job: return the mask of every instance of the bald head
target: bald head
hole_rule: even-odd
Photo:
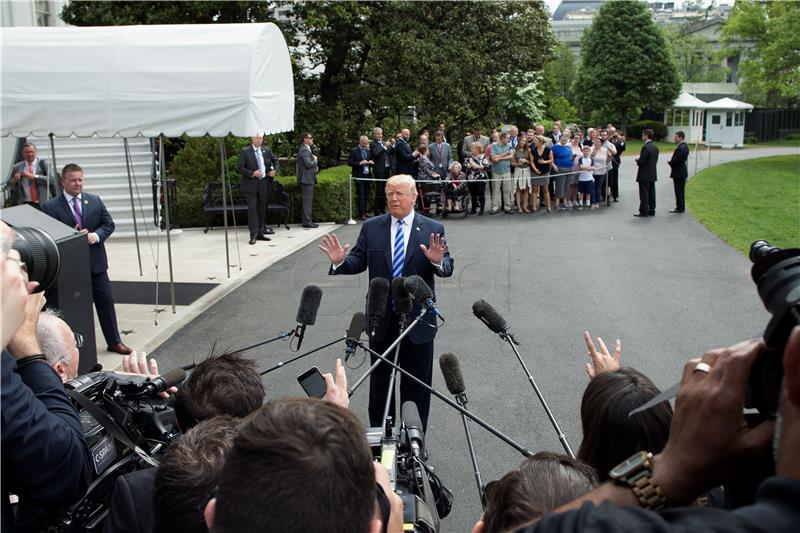
[[[48,364],[56,371],[63,382],[76,377],[79,363],[79,354],[75,336],[68,324],[61,319],[56,311],[48,309],[40,313],[37,328],[36,335],[43,354],[46,356]]]

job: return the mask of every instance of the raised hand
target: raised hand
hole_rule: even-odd
[[[614,355],[610,355],[606,346],[600,337],[597,338],[600,348],[600,352],[598,352],[588,331],[584,331],[584,340],[588,349],[588,356],[592,359],[592,363],[586,363],[586,372],[590,379],[603,372],[616,370],[620,368],[621,347],[621,343],[620,339],[616,339]]]
[[[420,248],[427,259],[432,263],[436,265],[442,264],[445,253],[447,249],[447,245],[445,239],[439,234],[432,234],[430,236],[429,246],[426,247],[424,244],[420,244]]]
[[[337,265],[344,261],[347,255],[348,249],[350,248],[350,244],[345,244],[343,247],[334,233],[323,235],[322,243],[319,247],[327,256],[334,265]]]

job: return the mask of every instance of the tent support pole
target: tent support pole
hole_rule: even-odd
[[[231,210],[231,215],[233,223],[233,230],[234,240],[236,247],[238,262],[238,270],[242,272],[242,263],[238,235],[238,225],[236,219],[235,211]],[[221,145],[224,163],[223,172],[227,181],[227,190],[230,198],[233,198],[231,181],[227,163],[228,160],[224,140]]]
[[[140,244],[136,219],[136,215],[131,174],[131,163],[130,159],[128,139],[123,138],[127,173],[129,188],[129,194],[130,198],[134,229],[134,233],[137,253],[138,264],[141,278],[143,276],[142,261],[141,259]]]
[[[51,151],[52,167],[52,171],[53,177],[58,184],[58,173],[56,161],[56,154],[55,150],[54,137],[53,133],[49,133],[49,142]],[[50,175],[47,176],[48,184],[46,193],[46,197],[49,201],[50,197],[50,190],[49,181],[51,177]]]
[[[162,133],[159,137],[159,155],[160,163],[159,167],[162,186],[162,190],[164,195],[165,217],[166,237],[168,253],[168,261],[170,280],[170,293],[172,313],[176,315],[175,294],[172,254],[171,250],[170,223],[169,190],[168,192],[165,168],[164,143],[164,137]]]
[[[223,204],[223,215],[226,253],[226,268],[227,278],[230,278],[230,270],[229,243],[227,209],[227,193],[225,175],[224,141],[221,137],[219,140],[220,152],[222,194]]]

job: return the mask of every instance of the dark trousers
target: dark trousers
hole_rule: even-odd
[[[676,202],[676,210],[681,212],[685,211],[685,191],[686,177],[680,178],[673,178],[673,182],[675,194]]]
[[[376,191],[375,192],[375,213],[376,215],[384,213],[386,208],[386,200],[385,191],[386,181],[376,181],[375,184]],[[374,174],[375,180],[384,180],[389,177],[390,167],[384,167],[384,170],[380,171],[375,169]]]
[[[486,182],[468,182],[467,186],[471,197],[471,204],[472,202],[471,212],[475,213],[478,208],[483,212],[485,204],[485,196]]]
[[[97,273],[92,273],[92,295],[99,320],[104,337],[108,346],[120,343],[121,341],[114,305],[112,291],[107,271]]]
[[[300,184],[300,188],[302,209],[302,223],[307,225],[313,223],[312,213],[314,184]]]
[[[609,185],[611,190],[611,194],[612,198],[616,200],[619,195],[619,166],[614,164],[608,174]]]
[[[372,178],[369,174],[361,174],[357,177],[363,178],[355,181],[357,196],[357,202],[358,216],[361,217],[369,210],[369,203],[372,181],[367,181],[363,180]]]
[[[432,367],[434,343],[413,344],[406,337],[400,344],[400,350],[398,365],[430,386],[432,378]],[[382,417],[386,400],[390,375],[392,368],[383,362],[373,372],[370,377],[369,415],[371,427],[383,427]],[[427,429],[427,423],[430,410],[430,393],[418,384],[404,377],[398,372],[396,378],[400,383],[400,398],[401,404],[407,401],[413,401],[417,406],[423,427]],[[396,314],[392,312],[387,336],[381,341],[370,341],[370,348],[382,354],[399,335],[399,325]],[[396,410],[393,393],[389,414],[397,422]],[[386,357],[394,361],[394,350]],[[377,360],[376,356],[371,356],[371,362]],[[416,327],[426,327],[423,323]]]
[[[639,182],[639,195],[640,199],[639,212],[646,215],[655,215],[656,199],[656,182]]]
[[[594,190],[592,196],[592,203],[597,204],[601,203],[604,199],[605,195],[606,178],[606,174],[601,174],[599,175],[594,175]]]
[[[248,209],[248,223],[250,238],[253,239],[263,232],[265,225],[266,210],[268,199],[268,179],[258,179],[256,192],[245,192],[245,198]]]

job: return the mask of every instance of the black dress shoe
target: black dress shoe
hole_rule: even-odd
[[[270,238],[265,236],[266,235],[260,235],[255,239],[257,240],[264,241],[268,241],[272,240]]]
[[[255,245],[256,243],[256,239],[254,238],[250,238],[249,243],[251,245]]]
[[[320,227],[319,226],[319,225],[315,223],[311,223],[307,224],[303,224],[302,227],[305,228],[311,228],[311,229]]]
[[[266,229],[262,232],[267,235],[271,235],[275,233],[274,229],[271,227],[266,227]]]
[[[646,218],[648,215],[644,213],[634,213],[633,217],[642,217]]]
[[[685,211],[675,208],[677,209],[670,210],[669,213],[682,213]]]
[[[649,213],[648,211],[648,216],[655,216],[655,211],[650,211]]]

